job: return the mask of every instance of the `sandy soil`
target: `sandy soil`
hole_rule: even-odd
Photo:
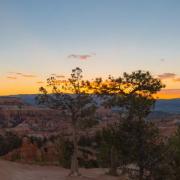
[[[60,167],[48,166],[43,166],[29,165],[16,163],[2,160],[0,160],[0,180],[120,180],[120,178],[117,178],[104,175],[105,171],[102,169],[81,169],[82,177],[69,177],[67,176],[69,172],[69,171]]]

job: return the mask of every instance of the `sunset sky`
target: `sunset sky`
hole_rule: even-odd
[[[149,70],[155,77],[159,77],[167,85],[165,90],[160,95],[161,98],[173,98],[180,97],[180,0],[77,0],[0,0],[0,80],[1,84],[0,91],[0,95],[38,93],[38,87],[43,85],[47,77],[54,74],[61,79],[68,77],[72,68],[79,67],[83,69],[85,78],[106,77],[110,74],[115,76],[122,75],[123,72],[131,72],[137,70]]]

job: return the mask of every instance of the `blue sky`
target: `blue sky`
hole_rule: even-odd
[[[87,77],[101,76],[105,76],[109,74],[118,75],[125,71],[129,72],[140,69],[150,71],[155,75],[166,73],[174,73],[177,80],[180,75],[180,0],[81,0],[0,0],[0,75],[4,77],[7,73],[13,71],[39,75],[41,80],[51,73],[69,74],[72,68],[79,66],[83,68]],[[168,88],[180,88],[180,81],[172,82],[168,81]],[[68,58],[71,55],[91,55],[85,61],[77,58]]]

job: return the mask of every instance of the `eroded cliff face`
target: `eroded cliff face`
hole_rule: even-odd
[[[4,107],[8,108],[9,107],[13,107],[18,106],[16,107],[25,106],[28,104],[25,103],[19,98],[8,96],[1,96],[0,99],[0,107]]]
[[[36,142],[32,142],[29,137],[44,138],[48,138],[55,135],[61,134],[67,137],[71,137],[71,128],[68,122],[60,112],[46,108],[31,106],[24,104],[16,99],[9,99],[1,101],[0,97],[0,134],[4,135],[4,132],[9,131],[15,133],[18,137],[22,138],[22,143],[20,147],[9,152],[4,156],[5,159],[10,160],[15,160],[27,162],[31,162],[48,163],[52,164],[58,162],[60,157],[60,150],[58,150],[56,144],[51,141],[47,141],[40,146]],[[93,136],[95,132],[107,126],[116,120],[117,113],[116,112],[112,115],[111,111],[101,107],[98,110],[98,116],[100,117],[100,121],[99,125],[93,128],[88,130],[88,135]],[[171,136],[176,130],[177,124],[178,126],[180,116],[173,115],[170,119],[165,121],[161,119],[154,120],[157,124],[160,129],[161,134],[164,136]],[[88,148],[81,147],[81,151],[79,154],[79,158],[83,158],[83,160],[91,160],[96,161],[95,152]],[[83,153],[88,151],[90,153]]]
[[[19,135],[29,135],[45,137],[43,136],[49,136],[58,132],[68,131],[67,130],[68,126],[67,122],[61,114],[61,113],[54,110],[35,107],[27,106],[22,106],[20,109],[16,108],[8,107],[10,108],[0,108],[0,132],[8,130],[13,132]]]
[[[7,160],[13,161],[30,162],[28,163],[35,162],[50,162],[52,163],[58,160],[57,159],[58,154],[57,149],[56,149],[54,144],[49,142],[49,143],[44,144],[40,149],[36,143],[32,143],[29,138],[25,137],[24,136],[21,147],[10,152],[3,157],[3,158]]]

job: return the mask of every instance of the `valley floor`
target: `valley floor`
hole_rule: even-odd
[[[82,177],[68,177],[69,170],[64,169],[60,167],[50,166],[45,166],[29,165],[12,162],[1,160],[0,161],[0,179],[3,180],[100,180],[121,180],[118,178],[112,177],[104,175],[105,174],[105,170],[101,169],[81,169]]]

